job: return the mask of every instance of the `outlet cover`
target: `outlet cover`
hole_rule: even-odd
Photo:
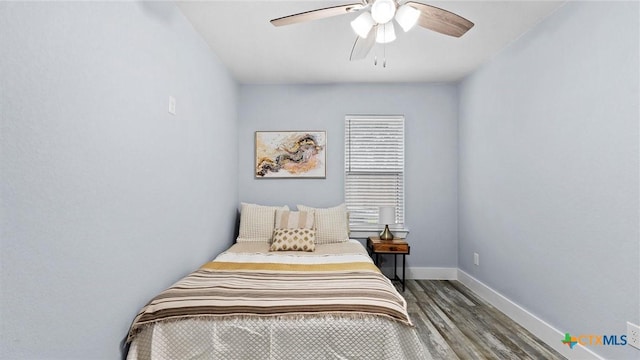
[[[479,255],[478,253],[474,253],[474,265],[479,266]]]
[[[636,348],[640,349],[640,326],[627,322],[627,343],[632,346]]]

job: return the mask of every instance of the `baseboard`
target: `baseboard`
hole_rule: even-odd
[[[407,267],[405,275],[406,279],[427,280],[456,280],[458,268],[449,268],[427,267]],[[382,266],[381,270],[386,274],[393,274],[393,267]],[[399,276],[401,277],[402,268],[399,266],[397,271]]]
[[[427,267],[408,267],[407,270],[407,279],[432,280],[457,280],[457,268],[449,268]]]
[[[463,284],[496,308],[501,311],[568,359],[595,359],[602,360],[604,359],[587,348],[579,344],[572,349],[561,343],[564,333],[555,328],[520,306],[475,278],[460,269],[457,269],[457,280]]]

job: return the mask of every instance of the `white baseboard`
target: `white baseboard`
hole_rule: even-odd
[[[405,275],[407,279],[432,280],[456,280],[458,268],[449,268],[427,267],[407,267]],[[393,274],[393,267],[386,266],[382,266],[381,269],[385,274]],[[397,270],[397,274],[400,278],[402,275],[402,269],[400,265]]]
[[[407,279],[434,280],[457,280],[457,268],[449,268],[427,267],[408,267],[406,275]]]
[[[470,289],[493,306],[508,316],[568,359],[595,359],[602,360],[604,359],[579,343],[572,349],[560,342],[564,337],[564,333],[555,328],[520,306],[475,278],[460,269],[457,269],[457,280]]]

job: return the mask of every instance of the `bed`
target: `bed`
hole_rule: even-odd
[[[162,359],[428,359],[407,312],[405,301],[392,284],[375,266],[362,245],[356,240],[323,243],[314,239],[313,251],[273,251],[273,238],[270,242],[240,241],[151,300],[138,314],[131,325],[127,340],[130,344],[127,360]]]

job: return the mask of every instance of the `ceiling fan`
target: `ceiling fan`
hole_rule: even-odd
[[[386,44],[396,39],[394,20],[407,33],[416,23],[423,27],[436,32],[455,37],[460,37],[475,25],[472,22],[456,14],[440,8],[414,1],[392,0],[361,0],[361,2],[318,9],[290,15],[270,20],[274,26],[281,26],[310,21],[362,11],[363,12],[350,23],[357,37],[351,52],[350,61],[364,59],[376,43]]]

